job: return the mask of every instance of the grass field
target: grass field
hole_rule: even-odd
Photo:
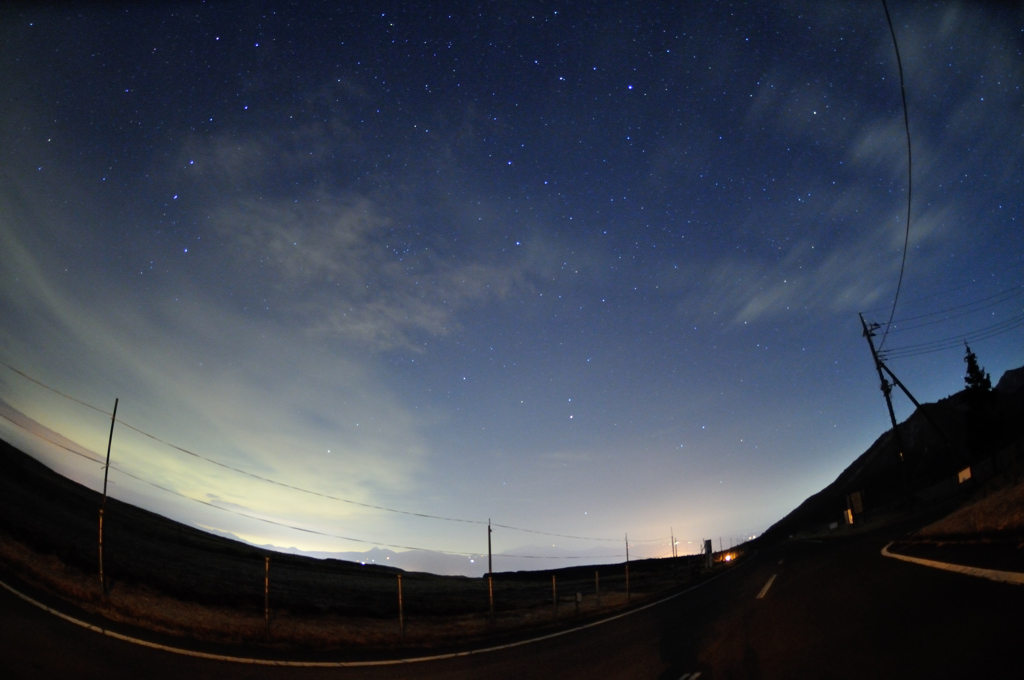
[[[58,475],[4,442],[0,446],[0,561],[27,580],[86,609],[111,619],[177,635],[223,642],[318,648],[381,648],[405,645],[431,647],[521,632],[547,630],[590,620],[681,587],[703,576],[698,556],[630,562],[630,597],[627,602],[624,564],[574,567],[559,570],[495,573],[494,581],[495,614],[490,616],[487,579],[405,572],[395,568],[272,552],[197,530],[136,507],[108,498],[104,524],[104,557],[108,596],[103,596],[98,575],[97,523],[100,494]],[[264,619],[265,557],[270,557],[270,623]],[[396,578],[402,573],[405,633],[400,629]],[[558,605],[552,599],[552,575],[557,579]],[[595,591],[595,571],[599,577],[600,599]]]

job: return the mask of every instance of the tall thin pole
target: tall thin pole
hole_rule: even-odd
[[[554,614],[557,618],[558,608],[558,603],[556,581],[556,575],[552,574],[551,578],[552,586],[552,593],[554,612]]]
[[[875,331],[879,326],[873,323],[869,328],[861,313],[859,315],[862,325],[863,335],[868,342],[881,385],[881,390],[885,398],[892,426],[893,433],[897,443],[904,499],[907,497],[907,491],[906,474],[904,458],[904,447],[901,435],[899,431],[891,399],[891,393],[892,387],[883,374],[883,365],[877,353],[873,340]]]
[[[881,367],[889,376],[895,385],[899,387],[922,415],[932,426],[937,433],[952,451],[957,451],[950,440],[929,414],[927,409],[923,407],[909,390],[898,378],[884,362],[880,362]],[[961,458],[964,457],[961,450]]]
[[[106,599],[107,593],[104,572],[103,528],[105,507],[107,498],[107,493],[109,466],[111,452],[113,431],[116,420],[116,413],[119,400],[115,397],[115,403],[112,415],[110,431],[108,439],[108,445],[104,470],[104,479],[101,504],[99,510],[98,533],[98,554],[99,576],[102,596]]]
[[[488,523],[488,583],[489,605],[489,613],[493,619],[494,609],[493,580],[492,557],[491,538],[492,530],[489,518]]]
[[[629,553],[628,532],[625,536],[626,550],[625,578],[626,593],[627,597],[627,602],[630,598],[630,592],[629,569]]]

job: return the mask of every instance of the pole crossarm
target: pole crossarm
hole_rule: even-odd
[[[891,398],[892,385],[887,381],[883,372],[884,365],[879,357],[874,344],[875,331],[881,326],[875,322],[869,326],[864,319],[862,314],[859,315],[863,331],[863,336],[867,340],[881,385],[881,390],[885,398],[894,436],[897,443],[904,498],[907,497],[907,488],[904,452],[905,448],[895,415]]]

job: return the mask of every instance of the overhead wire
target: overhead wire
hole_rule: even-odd
[[[620,543],[623,539],[618,538],[588,537],[550,532],[479,520],[449,517],[399,509],[362,502],[308,489],[276,480],[221,462],[172,443],[145,431],[120,419],[116,419],[117,423],[142,435],[180,452],[228,470],[268,483],[284,488],[334,501],[385,512],[436,520],[468,524],[485,525],[532,534],[578,540]],[[67,394],[50,386],[1,360],[0,364],[33,383],[65,398],[110,417],[111,413]],[[667,540],[667,537],[646,539],[634,539],[631,543],[647,543]]]
[[[895,313],[900,293],[905,270],[909,240],[912,199],[912,153],[911,138],[909,128],[909,120],[902,65],[896,37],[886,0],[882,0],[884,10],[894,47],[898,68],[907,146],[908,176],[907,210],[905,234],[899,277],[888,321],[879,344],[879,350],[884,346],[892,320]]]
[[[905,303],[912,303],[921,302],[939,297],[946,297],[953,293],[975,286],[983,284],[984,280],[975,279],[969,282],[947,288],[941,289],[929,294],[910,298],[904,298]],[[1018,279],[1024,272],[1024,268],[1020,265],[1014,264],[997,271],[991,272],[993,278],[1002,277],[1012,271]],[[883,312],[889,308],[888,304],[862,310],[862,312],[866,317],[877,312]],[[899,322],[900,318],[895,321]]]
[[[117,465],[109,465],[110,469],[120,474],[169,494],[225,512],[257,521],[306,533],[339,539],[374,546],[424,552],[431,552],[457,556],[482,557],[482,553],[444,550],[380,542],[311,529],[273,520],[225,507],[187,495],[141,477],[128,471]],[[543,556],[496,553],[491,557],[501,557],[543,559],[598,559],[622,557],[622,554],[606,555],[575,556],[571,555]],[[30,433],[65,451],[100,465],[104,464],[103,460],[75,450],[42,434],[30,431]],[[21,424],[1,412],[0,417],[24,429]]]
[[[907,345],[889,349],[879,353],[880,357],[887,360],[906,358],[943,351],[957,347],[966,342],[973,342],[983,340],[1003,334],[1024,326],[1024,313],[1017,316],[972,332],[948,337],[942,339]]]
[[[1018,286],[1012,289],[969,303],[938,311],[898,320],[891,325],[896,326],[890,329],[890,333],[894,334],[933,325],[969,315],[998,306],[1014,298],[1024,294],[1024,286]],[[903,326],[905,322],[921,321],[917,323],[912,323]],[[954,314],[950,312],[959,312]]]

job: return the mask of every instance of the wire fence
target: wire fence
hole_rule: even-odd
[[[111,498],[104,504],[103,575],[96,579],[97,565],[101,560],[96,539],[99,493],[67,480],[24,453],[0,441],[0,524],[8,534],[43,555],[52,554],[87,576],[89,587],[68,592],[73,598],[98,599],[101,587],[104,599],[108,591],[129,602],[139,602],[138,592],[153,592],[209,607],[226,607],[258,617],[262,604],[268,627],[272,611],[293,615],[336,616],[380,620],[400,618],[403,636],[407,611],[423,618],[453,616],[490,617],[554,606],[555,617],[581,607],[593,613],[628,602],[631,595],[659,592],[686,582],[701,572],[699,556],[564,568],[542,572],[503,572],[488,578],[465,578],[403,571],[385,566],[284,554],[215,536]],[[160,600],[142,596],[142,605],[160,610]]]

